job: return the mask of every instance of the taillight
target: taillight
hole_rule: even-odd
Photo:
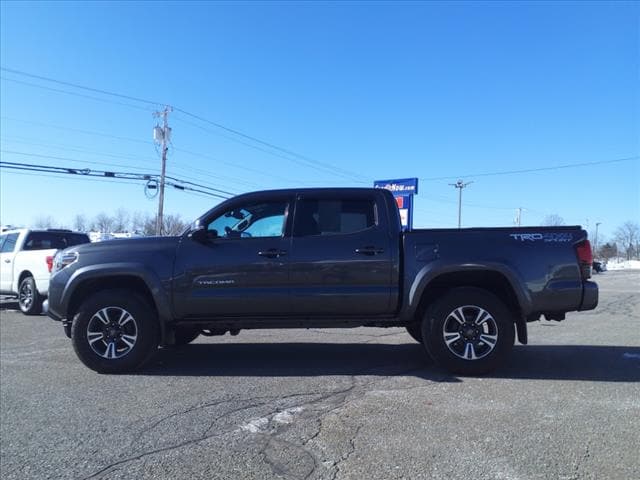
[[[591,270],[593,262],[593,255],[591,245],[589,240],[585,240],[576,245],[576,251],[583,279],[587,279],[591,277]]]
[[[47,256],[46,258],[46,262],[49,273],[53,272],[52,271],[53,265],[53,261],[54,257],[52,256]]]

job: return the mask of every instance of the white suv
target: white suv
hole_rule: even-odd
[[[35,315],[40,313],[42,309],[42,303],[48,293],[49,279],[54,255],[59,250],[90,241],[86,234],[67,230],[56,230],[52,229],[44,230],[16,229],[3,232],[0,236],[0,294],[17,296],[20,308],[23,313],[29,315]]]

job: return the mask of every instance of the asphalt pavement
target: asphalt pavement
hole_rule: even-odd
[[[3,301],[0,311],[0,476],[4,479],[87,478],[130,479],[403,479],[639,479],[640,469],[640,271],[607,272],[594,278],[601,286],[599,307],[594,311],[568,314],[566,321],[529,323],[529,346],[516,345],[508,365],[488,376],[476,378],[451,376],[432,364],[419,345],[401,329],[360,329],[242,331],[239,336],[202,337],[187,347],[162,350],[144,370],[133,375],[98,375],[79,363],[60,325],[44,316],[26,317],[13,310],[17,305]]]

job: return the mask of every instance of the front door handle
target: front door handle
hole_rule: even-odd
[[[355,249],[355,253],[359,254],[372,256],[373,255],[381,254],[385,251],[383,249],[374,247],[372,246],[368,246],[364,247],[358,248]]]
[[[286,250],[273,249],[269,249],[269,250],[264,251],[260,251],[259,250],[258,255],[269,258],[277,258],[281,256],[283,256],[287,254]]]
[[[12,261],[9,259],[5,259],[4,261],[5,263],[9,263]]]

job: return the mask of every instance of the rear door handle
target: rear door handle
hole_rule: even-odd
[[[11,263],[11,260],[9,259],[5,259],[4,262],[7,263]]]
[[[372,256],[373,255],[381,254],[385,251],[383,249],[374,247],[372,246],[368,246],[364,247],[358,248],[355,249],[355,253],[359,254]]]
[[[281,256],[285,256],[288,252],[285,250],[274,249],[270,249],[265,251],[260,251],[259,250],[258,255],[269,258],[277,258]]]

